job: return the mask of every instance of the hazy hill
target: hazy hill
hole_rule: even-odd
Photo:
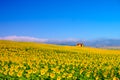
[[[48,39],[44,39],[31,37],[23,36],[8,36],[6,37],[0,37],[0,40],[6,40],[19,41],[32,42],[47,43],[53,44],[64,45],[72,45],[73,46],[77,44],[78,43],[84,43],[85,46],[98,47],[114,47],[112,46],[116,47],[120,47],[120,39],[104,39],[90,40],[77,40],[73,39],[61,40],[56,40],[52,39],[54,40]]]
[[[49,43],[63,45],[74,45],[72,46],[77,45],[75,44],[80,42],[83,43],[87,46],[96,47],[108,47],[112,46],[110,47],[115,46],[117,47],[120,46],[120,39],[102,39],[98,40],[86,41],[77,40],[79,41],[48,41],[44,43]]]

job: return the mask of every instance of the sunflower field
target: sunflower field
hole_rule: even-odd
[[[8,41],[0,40],[0,80],[119,80],[120,78],[120,50],[110,50],[87,47],[69,46],[64,46],[48,44],[39,43],[25,42],[20,42]]]

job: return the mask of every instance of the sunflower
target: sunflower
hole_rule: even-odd
[[[54,73],[50,73],[50,77],[53,78],[55,77],[55,74]]]

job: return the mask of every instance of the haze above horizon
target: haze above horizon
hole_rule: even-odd
[[[39,38],[48,39],[70,39],[68,38],[75,39],[84,39],[88,40],[90,39],[107,38],[120,39],[120,1],[118,0],[11,0],[1,0],[0,3],[0,37],[10,36],[14,35],[19,36],[27,36]]]

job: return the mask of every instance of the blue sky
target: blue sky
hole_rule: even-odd
[[[105,38],[115,38],[119,39],[120,37],[120,1],[118,0],[0,0],[0,37],[16,35],[17,36],[27,36],[39,38],[50,39],[83,39],[88,40],[92,39]]]

